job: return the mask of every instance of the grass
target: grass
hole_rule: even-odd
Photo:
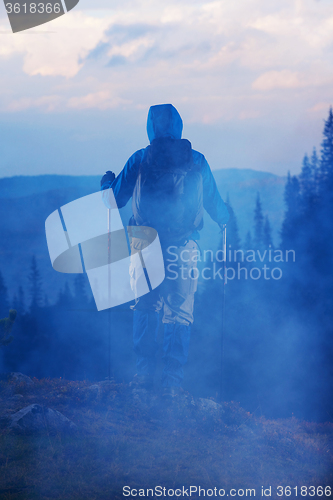
[[[201,411],[189,393],[185,393],[169,406],[162,402],[160,396],[134,392],[128,385],[112,383],[103,385],[98,393],[88,389],[91,383],[55,379],[35,380],[32,388],[0,381],[0,414],[5,417],[30,404],[36,403],[58,410],[75,423],[80,431],[73,434],[52,433],[46,430],[37,435],[17,435],[3,425],[0,431],[0,500],[52,500],[100,500],[132,498],[123,496],[123,487],[127,485],[138,490],[160,486],[173,489],[195,485],[204,488],[224,488],[227,494],[231,488],[239,489],[256,488],[256,497],[261,497],[261,487],[273,486],[271,498],[278,498],[276,486],[298,487],[298,498],[301,486],[333,486],[333,423],[318,424],[292,419],[269,420],[249,414],[234,402],[224,403],[223,415]],[[306,498],[329,498],[320,494],[302,496]],[[14,393],[23,394],[21,399],[10,399]],[[200,498],[195,493],[191,498]],[[294,490],[290,498],[295,498]]]

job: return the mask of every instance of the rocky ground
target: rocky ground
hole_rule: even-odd
[[[166,402],[158,392],[148,392],[133,385],[117,384],[113,381],[94,383],[56,379],[36,380],[17,373],[4,376],[0,382],[0,500],[32,499],[91,500],[145,497],[164,498],[174,496],[192,498],[232,496],[238,497],[249,496],[279,498],[333,498],[333,423],[320,424],[288,419],[275,421],[255,417],[233,402],[226,402],[221,405],[210,399],[197,399],[185,392]]]

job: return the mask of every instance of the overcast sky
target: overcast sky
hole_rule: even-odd
[[[184,136],[192,142],[193,147],[204,153],[212,168],[250,168],[285,175],[289,169],[294,173],[299,173],[304,152],[311,154],[313,146],[320,147],[323,124],[333,99],[333,0],[221,0],[217,1],[179,0],[81,0],[76,8],[52,22],[24,32],[12,34],[3,4],[0,2],[0,177],[49,173],[66,174],[101,174],[108,168],[118,173],[131,153],[148,144],[145,127],[149,105],[170,102],[176,106],[184,120]]]

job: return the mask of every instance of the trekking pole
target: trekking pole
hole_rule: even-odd
[[[110,267],[111,255],[111,211],[108,207],[108,269],[108,305],[110,306],[111,292],[111,269]],[[111,307],[109,307],[108,310],[108,379],[110,382],[111,376]]]
[[[226,274],[226,259],[227,255],[226,250],[227,252],[226,241],[226,224],[223,225],[222,236],[223,260],[223,280],[222,303],[222,327],[221,338],[220,361],[220,398],[221,402],[223,401],[224,391],[224,346],[225,324],[225,296]]]

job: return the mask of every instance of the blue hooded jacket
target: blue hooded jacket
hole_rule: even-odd
[[[150,107],[147,122],[147,131],[150,144],[155,138],[168,137],[180,140],[182,136],[183,122],[178,112],[174,106],[170,104],[163,104]],[[215,180],[208,163],[203,155],[196,151],[192,150],[194,164],[199,166],[202,175],[203,183],[203,203],[204,207],[212,219],[220,225],[225,224],[229,219],[229,212],[218,191]],[[126,163],[123,169],[110,186],[102,186],[102,190],[108,187],[112,187],[117,204],[119,208],[124,207],[132,196],[136,182],[140,165],[146,150],[145,148],[137,151],[132,155]],[[193,235],[196,240],[200,235]]]

